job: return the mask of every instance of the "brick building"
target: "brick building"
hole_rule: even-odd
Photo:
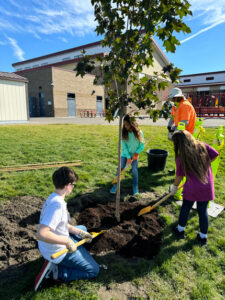
[[[97,55],[105,56],[110,50],[102,47],[101,40],[97,42],[39,57],[13,64],[16,73],[26,77],[29,81],[28,89],[29,101],[29,109],[31,117],[41,116],[52,117],[66,117],[94,115],[101,116],[103,115],[107,105],[106,98],[105,89],[103,85],[93,85],[94,76],[90,74],[83,77],[76,77],[76,73],[73,71],[82,54],[82,50],[86,50],[86,54],[94,58]],[[153,38],[154,54],[154,67],[145,68],[140,76],[144,75],[153,76],[155,71],[160,72],[164,66],[170,63]],[[168,93],[168,88],[164,91],[159,93],[159,96],[162,101],[166,100]],[[144,110],[141,114],[145,114]]]

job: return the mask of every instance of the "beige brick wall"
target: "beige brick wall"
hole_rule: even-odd
[[[54,85],[54,89],[53,93],[54,95],[55,117],[68,117],[67,97],[67,93],[74,93],[76,101],[76,115],[79,116],[85,110],[89,110],[96,114],[96,96],[102,96],[103,110],[105,109],[104,85],[93,85],[94,76],[90,75],[85,75],[82,79],[80,76],[76,77],[76,73],[73,71],[67,70],[60,68],[52,67],[52,78]]]
[[[54,115],[53,91],[53,88],[51,84],[52,80],[52,75],[51,68],[42,68],[44,69],[30,70],[25,71],[17,73],[25,77],[29,80],[28,85],[28,97],[35,97],[36,99],[36,106],[37,116],[41,115],[40,114],[39,107],[39,94],[41,91],[44,95],[44,106],[45,116],[48,117],[53,117]]]

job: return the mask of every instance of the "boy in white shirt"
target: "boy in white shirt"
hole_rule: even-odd
[[[38,244],[39,249],[42,255],[46,260],[42,269],[36,279],[35,284],[35,289],[36,291],[44,278],[48,278],[50,272],[53,272],[54,279],[58,278],[65,282],[81,279],[89,278],[93,278],[97,276],[99,271],[99,266],[86,249],[81,245],[78,249],[75,244],[81,239],[87,238],[92,240],[92,235],[88,233],[85,226],[73,226],[69,224],[70,217],[67,208],[67,204],[64,199],[67,196],[71,194],[79,176],[71,169],[67,167],[62,167],[55,171],[52,178],[55,190],[48,198],[45,202],[42,208],[37,234]],[[51,255],[66,248],[70,251],[53,260],[51,259]]]

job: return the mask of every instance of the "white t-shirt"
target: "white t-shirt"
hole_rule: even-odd
[[[69,213],[67,209],[67,205],[63,198],[54,192],[48,197],[43,206],[40,217],[40,223],[47,226],[51,228],[51,231],[58,235],[63,236],[69,236],[68,224],[70,217]],[[61,262],[65,256],[66,253],[53,260],[51,259],[51,255],[54,253],[66,248],[65,245],[47,243],[42,241],[38,241],[38,246],[41,253],[44,258],[57,264]]]

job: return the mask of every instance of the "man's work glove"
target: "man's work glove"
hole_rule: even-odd
[[[77,234],[83,239],[88,239],[88,241],[86,242],[90,243],[91,242],[93,238],[91,234],[90,233],[80,229],[79,233]]]
[[[73,240],[69,239],[67,244],[66,245],[66,246],[68,250],[68,251],[72,253],[72,252],[76,252],[77,251],[77,247],[75,242]]]
[[[136,152],[132,158],[133,161],[138,160],[139,154],[137,153]]]
[[[132,164],[132,160],[131,159],[127,159],[127,164]]]
[[[178,190],[178,186],[172,185],[170,185],[169,191],[172,195],[176,194]]]

